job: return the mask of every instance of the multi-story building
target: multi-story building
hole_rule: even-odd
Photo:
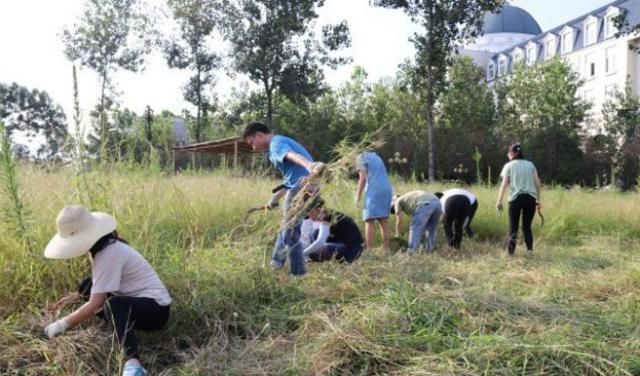
[[[493,85],[496,80],[509,74],[517,64],[534,65],[559,56],[573,68],[585,82],[578,95],[593,104],[590,117],[596,124],[601,115],[602,105],[615,88],[622,90],[626,83],[627,78],[631,80],[634,94],[640,94],[640,54],[631,47],[640,46],[640,34],[618,36],[614,20],[624,12],[629,23],[634,25],[640,23],[640,0],[618,0],[542,33],[534,18],[522,8],[506,5],[498,14],[487,14],[484,20],[483,35],[475,44],[465,47],[462,51],[463,55],[471,56],[477,64],[486,68],[486,78],[489,85]]]

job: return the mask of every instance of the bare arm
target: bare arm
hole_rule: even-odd
[[[287,193],[287,189],[280,189],[274,194],[272,196],[270,200],[267,204],[266,206],[268,209],[272,209],[277,206],[278,203],[283,196]]]
[[[297,153],[291,151],[286,154],[285,159],[290,161],[298,165],[303,167],[309,171],[311,171],[313,163],[303,156]]]
[[[497,204],[502,204],[502,203],[506,189],[507,188],[509,184],[509,180],[508,176],[505,175],[503,178],[500,188],[498,197]]]
[[[541,201],[541,183],[539,177],[537,173],[537,170],[534,170],[534,180],[536,188],[537,194],[538,199],[537,197],[538,205]]]
[[[397,211],[396,212],[395,233],[396,237],[399,237],[401,232],[402,220],[402,213]]]
[[[365,171],[360,170],[359,173],[359,179],[356,194],[356,202],[359,202],[362,196],[363,191],[367,181],[367,176]]]
[[[64,319],[69,325],[69,327],[73,327],[81,323],[95,315],[95,313],[101,310],[107,298],[107,293],[97,293],[95,294],[91,294],[90,300],[75,311],[64,318]]]

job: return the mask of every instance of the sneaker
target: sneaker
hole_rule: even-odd
[[[534,250],[530,249],[526,251],[526,256],[533,256],[533,251]]]
[[[123,376],[147,376],[148,374],[147,370],[141,366],[137,365],[126,364],[124,368],[122,375]]]
[[[270,265],[273,269],[281,269],[284,265],[285,264],[275,260],[271,260]]]

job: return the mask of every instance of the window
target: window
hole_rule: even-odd
[[[545,41],[545,59],[549,59],[553,57],[555,54],[556,48],[556,44],[555,39],[556,38],[552,37]]]
[[[507,74],[508,64],[507,58],[503,56],[501,56],[498,61],[498,76],[503,76]]]
[[[594,78],[596,73],[595,58],[595,54],[590,54],[586,56],[585,57],[585,76],[587,79]]]
[[[607,11],[604,22],[604,34],[605,38],[609,38],[614,37],[618,30],[615,24],[616,17],[618,17],[620,12],[618,8],[610,7]]]
[[[513,64],[514,66],[523,62],[523,51],[519,48],[515,50],[513,54]]]
[[[565,31],[564,31],[561,36],[561,53],[564,54],[571,52],[572,52],[574,43],[573,31],[570,29]]]
[[[597,23],[598,21],[596,17],[591,16],[585,21],[584,28],[584,45],[587,46],[593,44],[597,42]]]
[[[491,61],[488,65],[487,70],[487,76],[488,80],[493,80],[495,77],[495,64],[492,62]]]
[[[535,44],[531,44],[527,49],[527,63],[530,67],[531,66],[537,61],[537,47]]]
[[[612,74],[616,72],[616,64],[615,47],[610,47],[605,50],[605,73],[608,74]]]

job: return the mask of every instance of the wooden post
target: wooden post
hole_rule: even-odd
[[[175,173],[176,169],[176,155],[175,150],[172,150],[172,172]]]
[[[234,142],[234,152],[233,167],[235,172],[237,173],[238,169],[238,143],[237,138]]]

